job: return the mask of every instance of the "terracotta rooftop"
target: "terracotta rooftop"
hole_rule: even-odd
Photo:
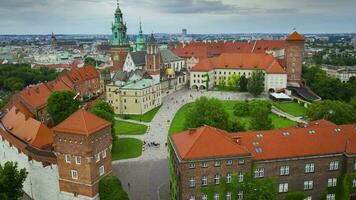
[[[51,146],[53,142],[53,138],[51,130],[47,126],[31,117],[24,114],[16,107],[12,107],[9,112],[5,114],[1,121],[6,130],[21,139],[35,147],[41,149],[47,148]]]
[[[235,156],[248,155],[249,153],[246,148],[236,144],[228,137],[224,135],[227,133],[222,130],[208,126],[204,126],[194,130],[190,130],[177,134],[171,136],[173,142],[182,160],[187,160],[203,158],[223,157],[230,156]]]
[[[290,35],[288,36],[286,40],[289,41],[305,41],[305,39],[302,35],[295,31]]]
[[[232,155],[243,155],[247,152],[252,154],[252,160],[268,160],[321,155],[342,154],[356,154],[356,125],[337,125],[324,120],[313,122],[306,127],[294,127],[278,130],[235,133],[230,133],[214,128],[210,128],[202,133],[198,131],[207,127],[201,127],[191,134],[187,131],[173,135],[171,138],[180,156],[184,160],[213,157],[222,157]],[[190,151],[194,152],[193,156],[188,156]],[[225,145],[229,146],[225,152]],[[231,146],[236,146],[236,150]],[[194,147],[194,151],[190,150]]]
[[[225,53],[217,57],[200,60],[198,64],[191,69],[191,71],[209,71],[213,69],[235,69],[248,70],[259,69],[264,70],[268,73],[286,73],[285,69],[281,66],[277,59],[275,59],[272,55],[263,53]]]
[[[78,68],[74,68],[70,71],[64,71],[62,75],[60,76],[67,76],[69,80],[73,82],[73,84],[87,80],[97,78],[99,78],[99,72],[92,66],[85,66],[87,67]]]
[[[43,83],[40,84],[29,86],[24,89],[17,94],[24,100],[26,104],[30,105],[35,108],[38,109],[45,107],[47,104],[47,100],[50,95],[51,95],[52,91]]]
[[[58,132],[70,133],[74,134],[83,135],[89,135],[98,131],[106,127],[111,125],[111,122],[109,122],[90,113],[90,112],[80,109],[74,113],[62,122],[52,129],[53,131]]]

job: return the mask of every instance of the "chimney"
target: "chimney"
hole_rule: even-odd
[[[196,128],[190,128],[188,129],[189,133],[190,134],[194,134],[196,132]]]
[[[239,136],[235,137],[233,137],[233,140],[234,138],[237,144],[241,144],[241,137]]]

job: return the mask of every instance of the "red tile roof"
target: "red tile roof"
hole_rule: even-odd
[[[248,155],[249,153],[246,148],[235,144],[229,137],[225,136],[225,131],[208,126],[204,126],[194,130],[190,130],[171,136],[175,146],[182,160],[189,160],[194,159],[216,157],[235,156]]]
[[[80,109],[74,113],[62,122],[55,127],[54,126],[53,131],[58,132],[70,133],[74,134],[83,135],[89,135],[98,131],[106,127],[111,126],[111,122],[109,122],[90,113],[90,112]]]
[[[29,86],[24,89],[18,93],[18,94],[25,103],[31,106],[36,109],[40,109],[46,106],[48,97],[51,95],[52,91],[43,83],[41,83],[41,84]]]
[[[285,69],[281,66],[277,59],[276,59],[271,55],[263,53],[225,53],[217,57],[205,59],[201,60],[198,64],[191,69],[191,71],[209,71],[213,69],[235,69],[248,70],[259,69],[264,70],[268,73],[286,73]]]
[[[51,146],[53,142],[53,138],[51,130],[47,126],[31,117],[24,114],[18,109],[16,107],[12,107],[9,112],[5,114],[5,115],[1,120],[2,123],[6,129],[6,130],[10,132],[19,138],[30,144],[35,147],[41,149],[47,148]]]
[[[288,36],[286,40],[289,41],[305,41],[305,39],[302,35],[295,31],[290,35]]]
[[[86,67],[78,68],[74,68],[70,71],[65,71],[61,76],[65,79],[67,79],[62,76],[66,76],[72,83],[73,84],[79,83],[84,81],[92,79],[99,78],[99,73],[94,66],[86,66]],[[69,82],[68,85],[70,85]]]
[[[231,151],[225,151],[222,147],[226,144],[230,145],[232,144],[240,149],[247,149],[252,155],[252,160],[263,160],[282,159],[296,157],[315,156],[319,155],[342,154],[344,153],[356,155],[356,125],[336,125],[330,122],[324,120],[320,120],[309,124],[307,127],[295,127],[277,130],[265,131],[259,131],[239,133],[228,133],[218,129],[210,128],[209,134],[201,134],[197,131],[191,135],[187,131],[171,136],[171,139],[180,156],[187,159],[191,159],[228,156],[232,154],[236,155],[240,154],[242,155],[247,152],[241,153],[239,149],[234,152],[230,146]],[[194,157],[185,157],[188,151],[189,147],[195,147],[198,135],[200,140],[198,144],[200,148],[195,148]],[[223,143],[215,143],[216,140]],[[230,141],[225,139],[230,137]]]

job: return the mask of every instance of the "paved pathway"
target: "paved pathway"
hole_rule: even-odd
[[[302,120],[302,117],[297,117],[289,114],[281,110],[274,106],[272,106],[272,112],[277,115],[280,116],[284,117],[292,121],[294,121],[298,123],[303,123],[307,124],[307,120],[306,122],[303,118]]]
[[[131,200],[154,200],[159,199],[159,194],[162,200],[168,198],[167,194],[163,194],[168,183],[168,156],[167,149],[165,145],[170,125],[176,113],[181,107],[187,103],[192,102],[196,99],[202,96],[213,97],[223,100],[231,100],[254,99],[248,93],[240,93],[207,91],[194,91],[186,89],[183,89],[167,96],[162,99],[163,105],[149,125],[148,133],[141,135],[125,135],[119,137],[128,137],[140,139],[149,143],[151,142],[160,143],[160,147],[146,147],[141,156],[137,158],[117,161],[113,161],[113,166],[114,174],[120,178],[124,187],[128,193]],[[158,191],[160,187],[163,188],[163,192]],[[131,186],[129,191],[128,189],[128,182]]]

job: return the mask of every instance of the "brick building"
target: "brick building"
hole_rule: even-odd
[[[277,130],[239,133],[228,133],[222,130],[208,126],[204,126],[197,129],[193,129],[170,136],[170,143],[172,144],[171,157],[173,178],[171,182],[171,188],[173,199],[185,200],[202,199],[229,199],[243,199],[243,191],[227,191],[223,193],[216,193],[210,197],[202,192],[202,188],[212,185],[219,185],[221,180],[231,181],[232,175],[236,175],[239,182],[243,181],[244,175],[254,165],[254,178],[276,177],[277,191],[280,197],[290,192],[301,191],[307,194],[307,200],[317,199],[324,191],[326,200],[337,200],[336,192],[325,191],[340,184],[345,184],[339,179],[343,175],[347,175],[350,179],[346,179],[351,188],[350,199],[355,198],[356,194],[356,178],[355,174],[356,166],[355,156],[356,152],[356,125],[337,125],[321,119],[304,127],[296,127]]]

